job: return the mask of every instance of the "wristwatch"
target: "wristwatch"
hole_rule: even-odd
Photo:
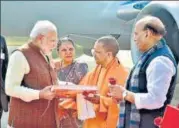
[[[124,90],[122,94],[123,100],[125,100],[125,98],[127,95],[127,90]]]

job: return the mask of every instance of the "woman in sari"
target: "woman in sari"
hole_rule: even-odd
[[[57,50],[58,54],[61,59],[60,61],[54,63],[57,70],[58,76],[60,81],[64,81],[69,82],[76,84],[79,84],[83,77],[84,77],[88,70],[88,67],[86,63],[81,63],[74,60],[75,56],[75,45],[72,39],[68,38],[69,37],[65,37],[61,39],[60,39],[57,45]],[[60,123],[60,128],[79,128],[80,121],[77,119],[76,110],[74,107],[74,104],[76,100],[75,97],[71,98],[71,99],[69,97],[65,98],[61,98],[58,105],[58,112]],[[64,102],[68,100],[72,100],[72,102]],[[67,107],[65,107],[65,104],[68,104]],[[71,105],[69,104],[71,103]]]

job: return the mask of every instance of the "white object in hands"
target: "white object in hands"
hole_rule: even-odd
[[[60,85],[56,86],[54,86],[52,87],[52,91],[57,90],[55,89],[59,90],[57,89],[61,90],[65,90],[80,91],[97,91],[97,89],[98,91],[97,86],[93,86],[83,85],[78,85],[68,82],[60,82]]]
[[[94,112],[93,104],[85,99],[84,100],[84,96],[81,94],[77,94],[77,105],[78,119],[80,120],[84,120],[96,117],[95,110]]]

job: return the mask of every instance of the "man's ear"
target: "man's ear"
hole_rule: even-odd
[[[108,52],[108,56],[112,56],[112,52]]]
[[[148,37],[148,34],[146,33],[145,37]]]
[[[152,35],[154,34],[149,30],[147,30],[146,34],[146,38],[151,36]]]
[[[38,41],[39,40],[42,40],[44,36],[40,34],[37,36]]]

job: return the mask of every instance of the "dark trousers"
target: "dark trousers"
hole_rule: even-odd
[[[0,104],[0,114],[1,118],[2,116],[3,111],[7,112],[8,110],[8,103],[10,99],[5,93],[4,89],[1,87],[1,91]]]

